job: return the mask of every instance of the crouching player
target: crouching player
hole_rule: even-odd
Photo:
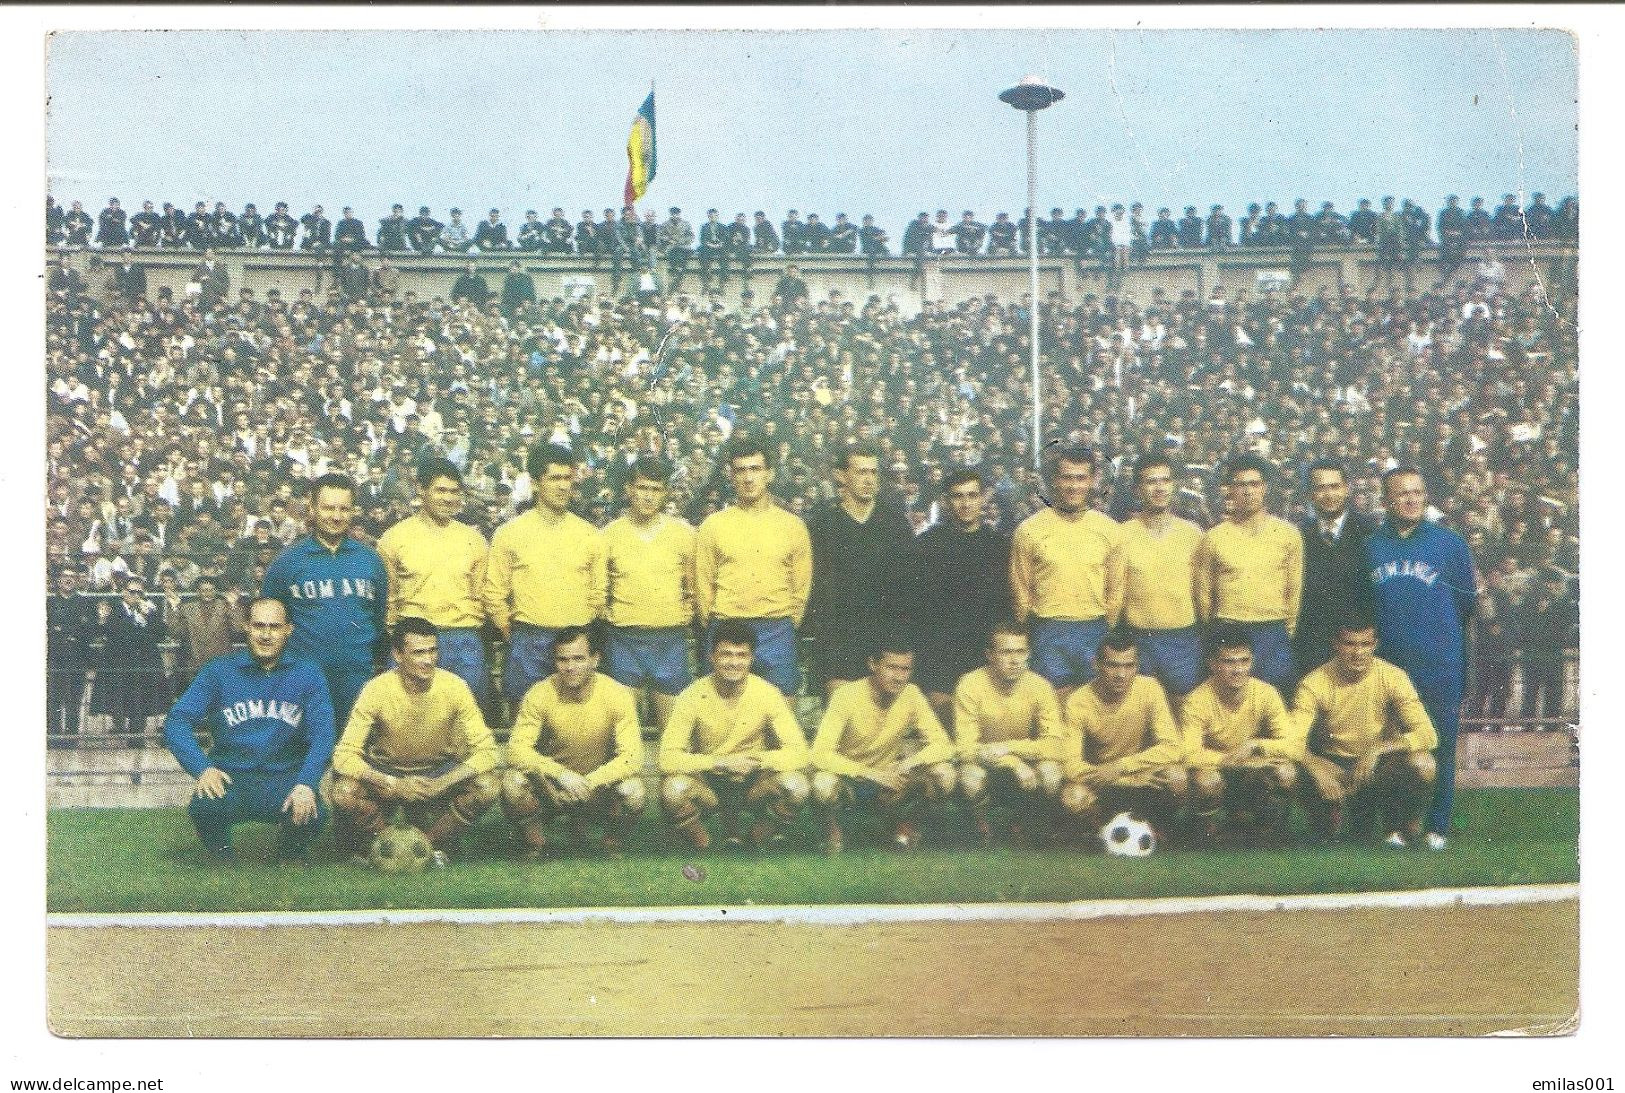
[[[1056,754],[1064,739],[1059,704],[1053,685],[1029,668],[1030,644],[1024,628],[1010,620],[994,626],[985,655],[987,665],[962,676],[955,690],[955,742],[959,757],[959,789],[967,804],[980,843],[992,843],[991,807],[995,802],[1010,808],[1013,814],[1011,836],[1018,845],[1029,841],[1030,833],[1046,824],[1063,779]]]
[[[1436,774],[1433,752],[1438,738],[1412,682],[1403,670],[1375,656],[1376,640],[1374,621],[1356,615],[1340,622],[1334,639],[1332,660],[1302,680],[1293,712],[1301,735],[1310,742],[1304,763],[1315,790],[1308,798],[1324,837],[1333,840],[1340,834],[1345,805],[1372,809],[1388,830],[1387,844],[1403,848],[1418,836],[1422,812],[1430,799]]]
[[[940,805],[951,795],[955,784],[954,748],[920,688],[911,682],[915,656],[906,641],[882,640],[867,660],[867,677],[836,686],[813,743],[811,791],[814,809],[823,823],[826,853],[839,853],[844,845],[839,810],[852,804],[876,808],[894,829],[894,841],[900,850],[915,847],[919,834],[905,812],[920,799]],[[915,750],[906,752],[912,736]]]
[[[636,710],[636,693],[599,671],[600,654],[587,627],[573,626],[559,629],[553,647],[554,674],[530,687],[521,704],[508,741],[508,767],[502,776],[502,806],[507,817],[520,834],[531,858],[539,858],[547,848],[546,826],[557,816],[566,815],[578,837],[591,819],[604,822],[603,850],[617,857],[645,808],[645,787],[640,775],[644,751]]]
[[[1199,837],[1210,843],[1217,837],[1220,812],[1227,810],[1231,828],[1239,829],[1244,818],[1252,821],[1255,842],[1282,841],[1298,784],[1299,763],[1304,756],[1304,743],[1276,688],[1251,675],[1253,660],[1250,634],[1240,627],[1219,623],[1209,636],[1206,662],[1210,677],[1188,696],[1182,709],[1182,732],[1189,773],[1189,802]]]
[[[1149,822],[1160,832],[1165,831],[1186,797],[1188,783],[1183,745],[1163,688],[1156,679],[1139,674],[1139,652],[1134,632],[1121,627],[1108,632],[1095,656],[1095,678],[1072,693],[1064,707],[1065,741],[1059,759],[1065,781],[1060,792],[1061,809],[1085,833],[1099,826],[1102,817],[1128,810]]]
[[[334,748],[333,710],[326,681],[315,663],[282,656],[292,631],[282,602],[263,596],[250,603],[247,626],[247,651],[227,654],[208,662],[169,713],[163,729],[167,746],[184,769],[196,779],[188,812],[204,845],[216,862],[234,861],[230,832],[239,821],[279,823],[278,857],[301,864],[326,818],[316,790]],[[206,721],[213,735],[213,747],[207,756],[196,741],[195,730]]]
[[[408,823],[423,830],[435,849],[435,864],[443,867],[461,835],[495,803],[499,795],[499,750],[467,683],[452,672],[438,668],[438,630],[430,621],[407,616],[393,626],[391,646],[397,667],[367,682],[334,752],[331,795],[335,814],[335,836],[341,852],[364,855],[372,839],[387,825],[394,807],[402,806]]]
[[[759,850],[773,837],[779,824],[793,819],[808,798],[808,748],[801,730],[781,691],[750,671],[756,648],[756,631],[746,622],[724,620],[717,622],[712,633],[711,672],[684,689],[676,699],[660,740],[661,804],[669,822],[694,849],[707,849],[712,840],[701,818],[703,812],[717,811],[725,845],[740,846],[739,826],[742,814],[753,811],[757,819],[749,831],[752,844]]]

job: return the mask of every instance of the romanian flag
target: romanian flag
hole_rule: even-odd
[[[655,108],[654,93],[652,90],[639,109],[632,125],[627,144],[627,154],[629,163],[624,192],[624,204],[630,206],[643,196],[656,173],[657,162],[656,157]]]

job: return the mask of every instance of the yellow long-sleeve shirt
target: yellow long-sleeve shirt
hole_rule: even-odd
[[[570,512],[552,521],[539,506],[508,521],[494,532],[483,590],[485,615],[504,632],[515,622],[553,629],[589,623],[603,613],[606,594],[606,564],[603,537],[590,523]]]
[[[1239,703],[1232,709],[1222,701],[1209,680],[1187,695],[1182,707],[1181,718],[1186,764],[1195,767],[1217,767],[1226,755],[1252,740],[1260,740],[1260,755],[1287,760],[1301,760],[1304,753],[1304,740],[1296,720],[1290,716],[1278,691],[1266,682],[1250,677],[1245,686]]]
[[[1351,683],[1343,681],[1332,663],[1311,672],[1299,685],[1293,712],[1299,732],[1307,740],[1315,729],[1321,729],[1314,751],[1332,758],[1359,759],[1379,743],[1398,740],[1408,752],[1432,751],[1438,744],[1437,734],[1408,675],[1398,667],[1377,657],[1370,671],[1359,681]]]
[[[1188,520],[1170,516],[1162,534],[1154,534],[1140,517],[1131,518],[1121,525],[1120,547],[1124,574],[1122,621],[1136,628],[1158,630],[1177,629],[1192,626],[1196,621],[1194,573],[1194,559],[1203,537],[1202,529]]]
[[[625,515],[609,523],[602,533],[606,554],[608,583],[606,616],[611,625],[633,627],[675,627],[688,625],[694,618],[694,566],[696,533],[686,520],[661,514],[647,527],[640,527]]]
[[[1122,582],[1121,528],[1114,520],[1092,509],[1069,519],[1046,507],[1022,522],[1013,536],[1010,559],[1012,600],[1017,620],[1024,622],[1032,615],[1051,620],[1086,621],[1114,615],[1121,609]]]
[[[841,685],[834,691],[812,745],[811,763],[815,768],[846,777],[865,777],[906,757],[922,766],[954,759],[954,746],[920,689],[911,682],[887,708],[880,707],[868,680],[854,680]],[[910,734],[921,744],[911,755],[905,756],[905,747]]]
[[[1066,778],[1074,778],[1097,766],[1113,762],[1124,776],[1183,762],[1183,744],[1161,684],[1154,677],[1136,676],[1123,700],[1113,707],[1102,700],[1098,688],[1099,680],[1073,691],[1064,708],[1066,734],[1064,751],[1059,755]]]
[[[1247,623],[1283,621],[1289,633],[1295,628],[1301,597],[1303,577],[1303,547],[1301,534],[1295,525],[1263,513],[1253,527],[1246,527],[1227,519],[1208,531],[1195,558],[1195,589],[1197,612],[1204,621],[1218,618]]]
[[[420,695],[406,690],[398,671],[389,671],[370,680],[361,690],[333,756],[334,773],[359,779],[369,767],[388,773],[428,773],[449,763],[463,763],[477,773],[493,771],[500,764],[500,751],[466,682],[447,670],[437,669],[428,689]]]
[[[557,775],[567,770],[583,776],[592,788],[613,784],[639,773],[645,755],[633,692],[606,675],[595,674],[583,701],[566,701],[560,694],[555,675],[532,686],[526,694],[516,715],[507,746],[508,765],[542,775]]]
[[[812,570],[810,537],[803,520],[774,503],[761,510],[747,510],[732,505],[713,514],[703,522],[697,534],[695,550],[695,595],[700,618],[790,618],[797,627],[802,623],[811,586]]]
[[[481,626],[484,618],[482,600],[488,551],[484,537],[476,529],[453,519],[442,528],[419,513],[395,524],[381,536],[376,546],[388,572],[388,622],[391,626],[402,616],[421,617],[443,628],[469,628]]]
[[[994,743],[1007,744],[1009,755],[1032,760],[1054,758],[1065,736],[1057,694],[1052,685],[1034,672],[1027,671],[1006,694],[996,687],[987,669],[981,668],[963,675],[955,690],[955,742],[962,760],[975,762],[980,745]]]
[[[664,773],[709,772],[718,759],[733,756],[753,756],[766,768],[784,773],[807,767],[809,756],[805,736],[781,692],[756,675],[747,676],[741,695],[729,703],[717,691],[713,677],[706,675],[686,688],[676,699],[660,739],[659,768]]]

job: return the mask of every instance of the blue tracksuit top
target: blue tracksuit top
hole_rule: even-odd
[[[1421,691],[1433,683],[1460,688],[1465,668],[1465,628],[1474,611],[1476,580],[1468,546],[1457,533],[1424,519],[1408,536],[1401,537],[1386,520],[1368,539],[1365,545],[1368,575],[1374,592],[1380,656],[1405,669]]]
[[[211,766],[233,775],[240,773],[282,774],[298,769],[297,781],[315,789],[330,760],[335,742],[333,711],[325,676],[314,662],[283,656],[272,668],[263,670],[246,649],[219,657],[207,663],[167,716],[164,728],[166,744],[181,766],[194,778]],[[196,741],[195,730],[205,722],[215,738],[211,752],[206,755]]]
[[[285,603],[294,630],[286,651],[290,657],[310,659],[329,668],[370,668],[383,645],[387,604],[387,577],[383,561],[374,550],[347,536],[335,551],[327,549],[312,534],[294,542],[276,557],[266,572],[263,594]]]

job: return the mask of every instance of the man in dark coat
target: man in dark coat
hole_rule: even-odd
[[[1348,506],[1349,486],[1345,470],[1335,459],[1319,459],[1312,464],[1307,475],[1313,515],[1300,523],[1304,554],[1303,586],[1293,644],[1293,658],[1299,678],[1327,663],[1340,618],[1372,610],[1369,579],[1366,572],[1364,544],[1375,524]]]
[[[465,268],[465,272],[457,278],[451,290],[450,299],[454,302],[465,300],[474,304],[478,307],[483,307],[490,294],[488,285],[481,274],[477,273],[474,261],[469,261]]]

